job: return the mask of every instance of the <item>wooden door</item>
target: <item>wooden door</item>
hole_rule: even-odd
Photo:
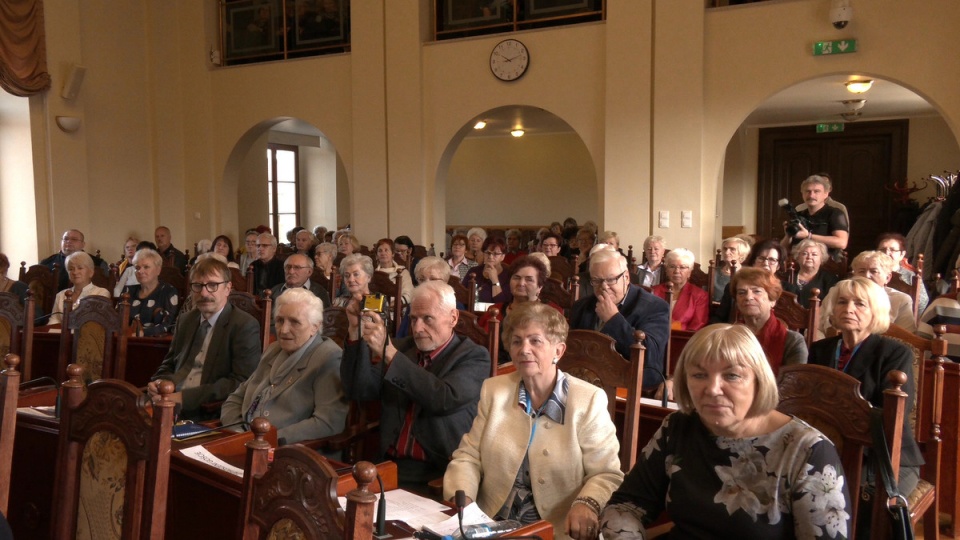
[[[817,134],[811,125],[761,129],[759,135],[758,200],[757,231],[761,236],[783,238],[782,222],[788,217],[777,205],[778,199],[787,198],[794,205],[801,203],[800,184],[807,176],[821,172],[828,172],[833,182],[832,198],[846,205],[850,215],[851,233],[847,249],[851,257],[866,249],[874,249],[876,236],[892,229],[896,205],[887,188],[893,182],[906,179],[908,131],[908,120],[846,123],[844,132]]]

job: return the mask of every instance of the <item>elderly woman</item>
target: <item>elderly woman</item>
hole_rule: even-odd
[[[750,253],[744,262],[744,268],[749,267],[763,269],[778,277],[781,287],[781,291],[788,291],[796,295],[800,290],[782,278],[781,270],[786,260],[786,253],[778,240],[768,239],[756,243],[751,249]],[[727,287],[715,312],[711,314],[710,323],[733,322],[732,318],[734,296],[730,287]]]
[[[883,406],[883,390],[891,387],[886,375],[892,370],[899,370],[907,374],[907,383],[901,388],[908,396],[904,413],[904,424],[898,487],[901,493],[908,494],[916,487],[919,477],[919,468],[924,462],[910,425],[911,411],[916,398],[916,385],[913,374],[914,354],[902,342],[880,335],[888,329],[890,321],[890,301],[881,287],[864,276],[838,282],[831,290],[823,304],[823,311],[830,314],[830,324],[839,331],[839,335],[813,343],[809,352],[808,363],[826,366],[841,370],[860,381],[860,394],[878,408]]]
[[[511,294],[505,286],[510,276],[509,271],[503,264],[506,247],[504,240],[497,237],[489,237],[482,244],[483,263],[469,270],[467,274],[462,281],[465,286],[471,287],[471,279],[475,279],[479,289],[477,300],[485,303],[507,302],[511,300]]]
[[[156,336],[172,332],[175,325],[180,305],[177,291],[172,285],[159,281],[159,276],[164,260],[155,250],[141,248],[136,254],[133,261],[138,284],[125,287],[123,293],[129,294],[131,322],[136,321],[142,326],[144,336]]]
[[[310,231],[306,229],[302,229],[295,234],[294,241],[294,245],[297,253],[312,259],[314,254],[314,249],[317,244],[316,236]]]
[[[451,238],[450,256],[447,261],[451,269],[451,273],[455,273],[459,279],[463,280],[470,269],[478,265],[476,261],[466,258],[468,239],[465,235],[456,234]]]
[[[334,262],[337,256],[337,246],[330,242],[324,242],[315,247],[313,259],[315,264],[315,268],[320,269],[325,276],[331,276],[333,271]]]
[[[736,273],[731,282],[731,288],[735,295],[739,320],[753,332],[767,357],[774,374],[778,374],[780,366],[806,363],[808,354],[804,338],[801,334],[791,330],[773,314],[773,309],[782,292],[780,281],[776,276],[762,268],[746,267]]]
[[[81,299],[94,295],[110,298],[112,294],[107,290],[93,285],[92,280],[95,272],[93,260],[88,253],[80,251],[70,254],[66,259],[66,267],[72,288],[65,289],[57,293],[54,303],[53,312],[48,320],[48,324],[61,324],[64,307],[65,294],[68,290],[73,290],[73,308],[77,307]]]
[[[564,354],[568,325],[563,316],[554,309],[540,303],[528,302],[516,308],[505,323],[503,342],[510,350],[517,372],[489,379],[483,384],[477,415],[471,429],[462,439],[444,475],[444,497],[451,500],[456,490],[462,489],[470,499],[475,499],[484,512],[499,519],[515,519],[523,523],[543,519],[551,522],[557,538],[597,539],[599,511],[623,479],[618,456],[619,445],[603,391],[597,387],[560,371],[556,363]]]
[[[138,250],[142,248],[140,241],[133,237],[129,237],[124,244],[123,253],[123,257],[117,264],[118,279],[114,287],[113,293],[114,297],[119,297],[125,287],[129,285],[136,285],[137,283],[135,272],[132,261],[134,256]]]
[[[475,227],[468,230],[467,235],[468,243],[466,257],[480,265],[484,264],[485,258],[484,250],[487,237],[487,233],[483,228]]]
[[[643,246],[644,262],[638,266],[636,278],[631,277],[631,282],[644,287],[652,287],[666,280],[665,269],[663,265],[666,243],[665,239],[659,236],[649,236],[644,241]]]
[[[232,243],[229,237],[225,235],[219,235],[213,240],[212,245],[211,252],[221,255],[227,260],[228,267],[239,270],[240,266],[236,261]]]
[[[360,299],[365,295],[370,294],[369,284],[374,274],[373,261],[367,256],[357,253],[345,257],[342,261],[340,267],[340,272],[342,280],[341,294],[332,300],[332,306],[347,307],[353,299]]]
[[[735,236],[723,240],[721,248],[721,260],[720,265],[715,274],[713,290],[711,294],[711,300],[719,302],[730,281],[732,268],[735,263],[738,268],[742,266],[751,249],[750,245],[743,239]]]
[[[256,229],[250,229],[245,232],[245,239],[244,243],[245,249],[240,259],[239,264],[241,272],[245,274],[251,264],[258,259],[256,245],[259,234]]]
[[[708,323],[710,300],[708,295],[704,290],[689,282],[694,262],[694,254],[688,250],[680,248],[672,251],[665,256],[666,273],[669,282],[656,285],[651,292],[662,299],[667,300],[667,288],[669,283],[673,285],[673,293],[671,307],[671,318],[674,328],[693,331],[699,330]]]
[[[613,250],[617,251],[623,254],[620,248],[620,241],[619,237],[617,233],[613,231],[605,231],[598,235],[598,243],[602,243],[607,244],[611,246]]]
[[[343,232],[336,241],[339,253],[346,256],[360,252],[360,243],[356,236],[349,232]]]
[[[895,271],[899,274],[901,279],[909,285],[913,284],[915,279],[918,279],[916,269],[906,260],[906,240],[900,233],[885,233],[880,235],[877,242],[877,250],[884,253],[893,258]],[[918,305],[918,313],[923,313],[929,302],[929,297],[925,286],[920,285],[917,301]]]
[[[399,272],[401,276],[401,296],[404,303],[409,303],[413,288],[410,272],[406,268],[395,261],[394,241],[388,238],[383,238],[378,241],[375,248],[376,252],[377,261],[375,265],[375,270],[387,274],[393,282]]]
[[[913,312],[913,299],[907,294],[887,286],[895,269],[894,259],[879,251],[866,251],[857,255],[851,263],[851,268],[854,275],[867,278],[881,286],[887,294],[890,301],[890,322],[914,333],[917,328]]]
[[[839,280],[838,276],[820,267],[827,256],[827,247],[822,243],[812,240],[803,240],[794,247],[792,253],[793,259],[797,261],[799,266],[796,276],[791,284],[798,290],[797,302],[806,307],[809,302],[811,291],[815,288],[820,290],[819,298],[823,300],[829,291]]]
[[[674,376],[679,411],[668,416],[644,449],[640,459],[611,498],[601,517],[604,540],[638,539],[665,509],[675,524],[669,538],[847,538],[850,500],[836,448],[824,435],[801,420],[776,411],[779,399],[775,377],[755,336],[746,326],[719,324],[706,327],[693,336],[682,352]]]
[[[277,298],[274,313],[277,340],[264,352],[255,372],[232,393],[227,397],[222,406],[220,419],[223,425],[235,424],[242,421],[249,422],[259,416],[268,417],[272,426],[277,428],[278,443],[282,445],[334,435],[343,431],[348,407],[341,387],[340,368],[342,349],[329,339],[321,336],[324,303],[309,291],[301,288],[289,290]]]

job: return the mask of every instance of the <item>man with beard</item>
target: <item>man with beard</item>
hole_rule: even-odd
[[[178,319],[172,344],[164,360],[146,387],[151,398],[158,398],[158,382],[163,379],[171,380],[177,385],[173,400],[181,404],[180,418],[201,419],[219,418],[219,411],[204,411],[201,406],[207,403],[222,401],[253,373],[260,359],[260,333],[256,319],[242,310],[236,309],[228,302],[231,286],[230,271],[226,264],[214,258],[203,258],[191,268],[189,279],[195,308]]]

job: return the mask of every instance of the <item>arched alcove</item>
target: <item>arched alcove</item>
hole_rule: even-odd
[[[757,232],[759,180],[765,176],[758,168],[761,130],[768,128],[809,127],[811,137],[816,137],[816,124],[830,124],[851,127],[847,131],[858,129],[870,122],[897,120],[909,122],[909,135],[906,142],[906,177],[898,180],[922,183],[920,179],[947,169],[956,170],[960,164],[960,149],[955,135],[941,114],[937,105],[928,99],[922,89],[876,74],[859,74],[837,73],[797,82],[769,96],[744,118],[729,140],[718,176],[721,188],[717,211],[722,215],[722,224],[728,227],[743,226],[747,232]],[[859,95],[848,92],[843,83],[853,79],[872,79],[875,85],[867,92]],[[840,115],[853,106],[842,101],[865,99],[860,116],[851,122]],[[932,185],[914,195],[914,199],[923,202],[934,193]],[[798,192],[780,195],[800,203]],[[857,216],[852,216],[852,237],[857,234]],[[875,189],[883,190],[888,181],[884,180]],[[858,239],[857,245],[873,239]],[[835,178],[835,182],[843,182],[843,178]]]
[[[259,122],[242,135],[233,147],[224,170],[223,189],[225,196],[223,211],[225,215],[234,211],[229,200],[235,193],[236,230],[240,231],[267,223],[269,211],[267,150],[270,144],[296,148],[298,158],[299,208],[299,224],[310,229],[319,225],[332,229],[350,221],[350,211],[348,181],[344,165],[333,143],[315,126],[297,118],[279,117]],[[286,231],[275,231],[281,242]]]
[[[445,204],[445,213],[438,213],[448,226],[487,225],[508,226],[528,226],[541,225],[573,215],[579,220],[599,220],[600,212],[597,189],[596,167],[582,138],[566,121],[549,111],[526,105],[510,105],[484,111],[465,123],[446,146],[437,171],[437,200]],[[511,136],[511,131],[520,128],[525,132],[521,137]],[[481,129],[474,128],[479,120],[487,124]]]

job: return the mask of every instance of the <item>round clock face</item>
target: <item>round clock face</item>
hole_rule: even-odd
[[[507,39],[497,44],[492,51],[490,58],[490,67],[493,74],[499,79],[505,81],[511,81],[519,79],[525,72],[529,65],[529,55],[526,46],[519,41],[514,39]]]

